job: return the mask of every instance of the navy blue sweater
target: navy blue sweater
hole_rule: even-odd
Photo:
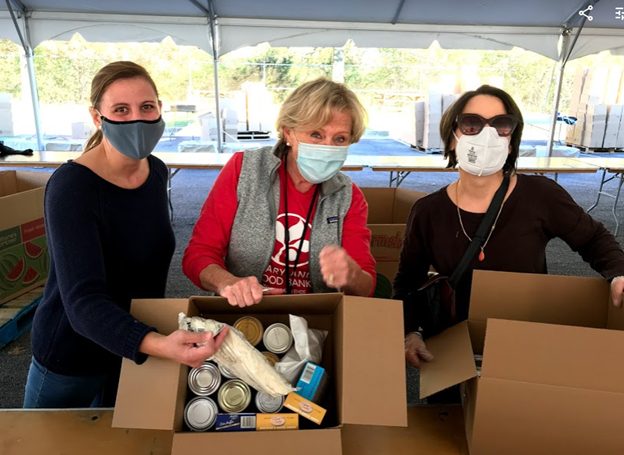
[[[74,162],[65,163],[52,175],[45,192],[45,221],[50,259],[50,271],[43,298],[35,314],[31,336],[33,356],[44,366],[54,372],[66,375],[93,375],[115,373],[123,356],[142,364],[146,358],[138,349],[145,335],[154,329],[134,319],[129,313],[131,298],[164,298],[168,270],[175,246],[175,240],[168,213],[166,165],[157,158],[149,156],[150,173],[144,184],[135,189],[123,189],[103,179],[86,167]]]

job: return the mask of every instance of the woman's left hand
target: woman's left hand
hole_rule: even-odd
[[[331,245],[323,248],[320,253],[319,258],[323,279],[328,286],[334,288],[342,288],[353,283],[355,277],[360,269],[359,265],[353,260],[343,248],[335,245]]]
[[[612,301],[614,306],[619,307],[622,305],[623,296],[624,290],[624,276],[619,276],[614,278],[611,282],[611,295]]]

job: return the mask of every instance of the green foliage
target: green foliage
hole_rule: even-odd
[[[537,54],[519,49],[508,51],[446,50],[434,43],[429,49],[389,49],[359,48],[349,41],[338,55],[333,48],[273,48],[266,44],[229,53],[219,60],[219,85],[224,97],[240,89],[246,81],[264,84],[276,103],[282,102],[292,89],[306,81],[321,76],[332,77],[334,65],[344,59],[344,81],[355,90],[369,109],[403,108],[433,88],[451,86],[456,82],[454,89],[458,90],[467,77],[479,78],[482,83],[500,82],[526,112],[550,112],[555,91],[556,62]],[[170,38],[158,43],[88,43],[78,33],[69,41],[46,41],[35,49],[35,65],[41,102],[48,104],[74,103],[89,104],[90,82],[100,67],[114,60],[132,60],[143,65],[150,71],[165,102],[209,102],[214,96],[213,60],[209,54],[195,47],[179,46]],[[8,92],[21,98],[22,73],[25,69],[21,48],[8,40],[0,40],[0,92]],[[562,87],[561,112],[568,108],[575,68],[597,65],[624,65],[624,58],[602,53],[569,62]]]

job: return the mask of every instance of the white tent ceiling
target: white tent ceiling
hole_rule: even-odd
[[[432,0],[428,1],[406,0],[381,1],[377,0],[213,0],[213,6],[218,18],[219,48],[221,55],[238,48],[268,41],[274,46],[321,46],[340,47],[350,38],[360,47],[385,47],[426,48],[436,39],[443,48],[464,49],[510,49],[515,46],[536,52],[554,59],[558,58],[558,42],[562,27],[569,18],[577,16],[585,0]],[[195,45],[206,50],[211,50],[206,13],[207,0],[9,0],[26,12],[32,47],[48,39],[69,39],[76,31],[89,41],[158,41],[169,35],[179,43]],[[600,0],[589,13],[594,19],[587,22],[571,56],[575,58],[603,50],[624,51],[624,21],[616,17],[616,7],[624,6],[622,0]],[[0,37],[19,42],[4,0],[0,0]]]

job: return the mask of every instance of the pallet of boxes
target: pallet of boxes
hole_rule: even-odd
[[[570,115],[577,118],[577,123],[568,127],[566,134],[566,143],[570,145],[584,149],[589,152],[594,151],[613,151],[624,147],[624,80],[621,66],[607,67],[583,68],[577,69],[573,83],[573,89],[570,104]]]
[[[408,121],[401,133],[400,139],[416,149],[430,153],[439,153],[444,148],[440,134],[440,123],[442,115],[460,95],[454,94],[443,94],[434,92],[430,92],[424,100],[417,101],[410,107]]]
[[[165,335],[179,328],[217,333],[229,326],[227,335],[218,352],[198,368],[190,368],[172,361],[151,357],[141,366],[124,358],[113,421],[113,427],[173,430],[172,454],[203,453],[229,453],[314,454],[342,454],[341,431],[345,424],[407,426],[402,308],[401,302],[332,294],[265,296],[260,304],[244,309],[233,307],[222,297],[193,297],[186,299],[133,300],[130,313]]]

